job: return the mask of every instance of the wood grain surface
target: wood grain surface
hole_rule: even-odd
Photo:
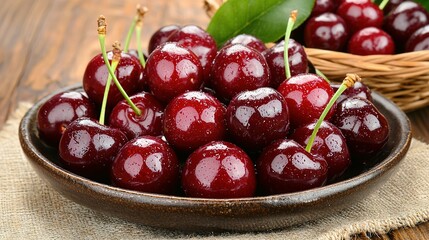
[[[4,114],[0,114],[0,128],[20,101],[34,102],[47,94],[60,88],[81,82],[82,76],[88,61],[99,52],[96,21],[97,17],[101,14],[105,15],[108,23],[107,46],[109,46],[116,40],[123,42],[130,23],[134,15],[136,5],[141,4],[148,7],[150,12],[146,16],[144,21],[143,38],[146,47],[151,34],[159,28],[168,24],[175,24],[180,25],[193,24],[206,27],[209,21],[204,11],[202,1],[192,0],[161,0],[141,1],[131,0],[124,1],[106,0],[101,1],[89,0],[3,0],[0,4],[0,108]],[[393,230],[387,234],[379,235],[368,233],[362,233],[353,237],[355,239],[429,239],[429,223],[422,223],[415,227]],[[414,137],[429,143],[429,108],[425,108],[407,114],[412,122]],[[131,49],[137,45],[132,40]]]

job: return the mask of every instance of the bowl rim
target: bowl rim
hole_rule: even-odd
[[[34,158],[26,158],[42,167],[46,170],[67,181],[72,181],[81,185],[85,185],[85,188],[93,192],[97,192],[109,197],[135,199],[154,199],[158,200],[149,204],[158,205],[170,205],[178,206],[191,204],[196,206],[201,205],[220,205],[227,204],[232,207],[236,205],[249,204],[264,204],[268,202],[275,202],[277,206],[285,207],[300,204],[310,204],[321,199],[332,197],[348,190],[355,188],[383,175],[400,162],[408,150],[411,143],[411,128],[410,121],[404,112],[397,107],[393,102],[377,93],[373,91],[374,102],[382,102],[385,109],[399,113],[399,115],[395,114],[405,136],[396,144],[388,155],[387,159],[375,165],[366,171],[350,178],[320,187],[299,192],[241,198],[228,198],[220,199],[198,198],[140,192],[121,188],[87,179],[71,172],[54,163],[47,158],[38,150],[31,140],[30,133],[31,117],[36,115],[38,110],[45,101],[59,92],[81,89],[81,86],[72,86],[60,90],[45,97],[37,102],[26,112],[19,125],[19,135],[21,147],[25,153],[36,157]]]

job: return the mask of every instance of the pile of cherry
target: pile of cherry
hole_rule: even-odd
[[[112,82],[107,99],[107,125],[98,118],[109,73],[101,53],[89,62],[83,77],[83,92],[73,91],[59,93],[48,100],[39,110],[37,124],[40,136],[47,144],[59,149],[60,163],[67,169],[77,174],[97,181],[110,183],[115,186],[145,192],[208,198],[236,198],[294,192],[319,187],[338,180],[351,166],[371,162],[387,141],[389,132],[388,120],[373,105],[370,91],[362,82],[357,82],[342,93],[333,94],[335,89],[345,90],[347,85],[360,79],[355,75],[348,75],[342,85],[331,84],[322,77],[308,72],[308,61],[301,45],[292,39],[286,45],[288,61],[284,61],[284,40],[269,49],[258,39],[248,35],[237,35],[218,50],[215,42],[209,34],[199,27],[191,25],[181,27],[172,25],[163,27],[153,34],[148,48],[149,54],[147,61],[136,57],[133,50],[121,52],[117,47],[106,55],[111,62],[112,58],[120,58],[115,75],[129,99],[122,100],[122,94]]]
[[[299,31],[296,37],[300,36],[301,40],[307,47],[324,49],[335,51],[346,51],[353,54],[360,55],[385,54],[391,54],[405,52],[409,52],[429,49],[429,15],[426,9],[419,4],[412,1],[396,0],[391,0],[386,4],[386,0],[378,6],[370,0],[317,0],[311,16]]]

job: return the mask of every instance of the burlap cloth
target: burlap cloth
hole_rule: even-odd
[[[146,227],[103,215],[81,206],[63,197],[39,178],[23,156],[20,147],[17,132],[20,119],[28,108],[30,104],[20,104],[19,108],[11,117],[0,133],[0,239],[183,239],[256,239],[347,239],[352,234],[363,232],[382,233],[404,226],[412,226],[420,222],[429,221],[429,146],[413,138],[411,147],[399,170],[379,189],[361,201],[354,203],[351,207],[327,217],[301,225],[277,231],[265,233],[249,233],[245,234],[229,233],[210,235],[187,234]]]

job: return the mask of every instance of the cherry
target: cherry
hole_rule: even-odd
[[[258,181],[260,189],[264,194],[277,194],[301,191],[322,186],[325,184],[327,178],[328,166],[326,161],[318,156],[310,154],[299,144],[292,140],[282,139],[283,140],[278,140],[266,147],[258,159],[257,164]]]
[[[229,104],[227,110],[227,120],[229,133],[234,141],[245,148],[250,149],[261,149],[275,140],[286,137],[289,129],[289,111],[284,97],[278,92],[271,88],[265,87],[250,91],[244,91],[236,95]]]
[[[391,36],[382,30],[374,27],[368,27],[362,29],[358,31],[353,35],[349,41],[348,46],[348,52],[353,54],[360,55],[390,54],[394,54],[395,50],[395,45]]]
[[[351,163],[350,157],[345,138],[339,129],[331,123],[326,121],[323,121],[317,133],[312,149],[312,154],[318,155],[326,160],[328,165],[328,173],[327,177],[328,181],[332,181],[342,175],[347,169]],[[290,138],[303,146],[307,145],[316,124],[315,122],[297,128]]]
[[[158,102],[154,96],[148,93],[143,92],[132,96],[130,98],[141,111],[140,117],[134,112],[125,100],[123,100],[114,107],[109,117],[109,126],[120,129],[127,135],[128,139],[132,139],[139,136],[147,135],[158,136],[162,134],[162,129],[163,113],[164,107]]]
[[[98,54],[87,65],[83,78],[83,87],[89,98],[99,105],[101,105],[103,99],[104,91],[109,73],[103,59],[102,54]],[[130,55],[125,53],[121,53],[121,59],[115,71],[116,76],[124,90],[129,94],[134,94],[138,89],[139,91],[138,83],[142,77],[143,69],[138,60]],[[110,109],[114,107],[123,97],[121,93],[112,81],[109,93],[109,97],[107,101],[107,107]],[[109,51],[107,55],[110,63],[112,59],[113,52]]]
[[[333,95],[333,91],[329,83],[319,76],[314,74],[300,74],[295,76],[294,76],[280,84],[277,90],[285,97],[289,111],[292,128],[296,128],[300,125],[310,123],[318,119],[332,97]],[[333,112],[332,110],[325,119],[328,119],[332,116]]]
[[[272,47],[263,52],[263,54],[266,60],[270,70],[270,77],[271,75],[270,86],[276,89],[285,79],[285,75],[284,52],[284,41],[281,41]],[[303,46],[293,39],[289,39],[288,50],[288,56],[291,75],[293,76],[297,75],[301,73],[306,73],[308,69],[308,60]]]
[[[188,49],[181,47],[178,43],[168,42],[155,49],[149,57],[146,64],[146,73],[149,87],[152,93],[162,102],[167,103],[176,96],[188,91],[199,90],[202,85],[202,69],[201,64],[196,55]]]
[[[212,36],[200,27],[193,25],[189,25],[183,27],[176,31],[169,37],[168,41],[175,42],[181,45],[181,46],[190,50],[199,58],[203,71],[203,77],[205,81],[210,77],[211,65],[217,53],[217,48],[216,43]]]
[[[254,49],[261,53],[267,49],[263,41],[251,35],[247,34],[240,34],[228,40],[224,45],[225,46],[232,44],[241,44]]]
[[[306,47],[323,49],[337,51],[341,51],[344,47],[348,38],[349,32],[348,28],[345,21],[339,16],[333,13],[324,13],[318,16],[310,18],[306,24],[305,28],[304,37]]]
[[[392,37],[399,48],[404,47],[409,37],[418,29],[429,23],[429,17],[427,12],[420,4],[410,1],[404,1],[397,6],[385,19],[384,27],[385,31],[389,33]]]
[[[176,32],[180,29],[180,27],[176,25],[166,25],[157,30],[151,37],[149,41],[148,50],[149,54],[153,52],[156,48],[157,47],[165,43],[166,43],[170,36]]]
[[[62,136],[59,145],[59,150],[60,160],[68,170],[85,177],[96,180],[103,180],[107,178],[113,161],[120,148],[128,141],[126,135],[119,130],[102,125],[92,119],[83,117],[84,118],[79,118],[70,123]]]
[[[216,56],[212,65],[211,76],[211,86],[222,99],[229,100],[237,94],[246,90],[253,90],[262,87],[268,86],[270,79],[269,68],[265,59],[262,54],[253,49],[252,49],[240,44],[233,44],[224,47],[219,52],[217,56]]]
[[[392,11],[400,4],[406,0],[389,0],[387,4],[383,10],[385,16],[389,15],[391,11]]]
[[[211,198],[241,198],[254,196],[256,185],[255,171],[251,160],[245,152],[230,142],[215,141],[207,144],[199,148],[189,156],[185,164],[182,175],[182,185],[185,195],[190,197]]]
[[[179,163],[174,152],[168,144],[159,138],[150,136],[141,136],[130,141],[122,147],[113,162],[112,167],[111,178],[113,185],[123,188],[145,192],[165,194],[172,194],[176,192],[178,188],[179,178]]]
[[[317,16],[324,13],[329,12],[335,12],[336,9],[335,0],[316,0],[310,16],[311,17]]]
[[[407,42],[406,46],[405,51],[409,52],[416,51],[425,50],[429,50],[429,25],[425,25],[413,33]]]
[[[40,108],[37,115],[37,127],[39,132],[40,138],[44,140],[49,145],[57,147],[63,133],[71,122],[80,117],[96,118],[97,111],[95,110],[95,106],[83,92],[70,91],[56,94],[46,101]]]
[[[346,139],[349,150],[353,160],[360,162],[364,162],[375,155],[385,144],[387,142],[389,134],[389,126],[386,119],[369,100],[358,97],[352,97],[346,99],[339,104],[331,121],[335,125],[341,130]]]
[[[348,98],[356,96],[359,97],[367,99],[372,102],[373,102],[373,98],[372,97],[370,88],[362,82],[356,82],[353,86],[346,89],[339,97],[337,101],[337,103],[339,103],[345,99]],[[340,86],[340,84],[336,83],[331,83],[331,87],[332,87],[334,91],[337,91]]]
[[[211,141],[220,140],[224,138],[226,130],[225,114],[226,110],[225,108],[216,98],[209,94],[202,92],[191,91],[180,95],[173,99],[167,106],[165,110],[164,121],[164,134],[167,140],[175,149],[187,152],[195,149]]]
[[[383,23],[383,12],[377,5],[370,1],[364,0],[349,0],[342,3],[337,9],[336,13],[343,18],[345,22],[346,22],[351,34],[356,32],[361,29],[368,27],[372,27],[381,28]]]

